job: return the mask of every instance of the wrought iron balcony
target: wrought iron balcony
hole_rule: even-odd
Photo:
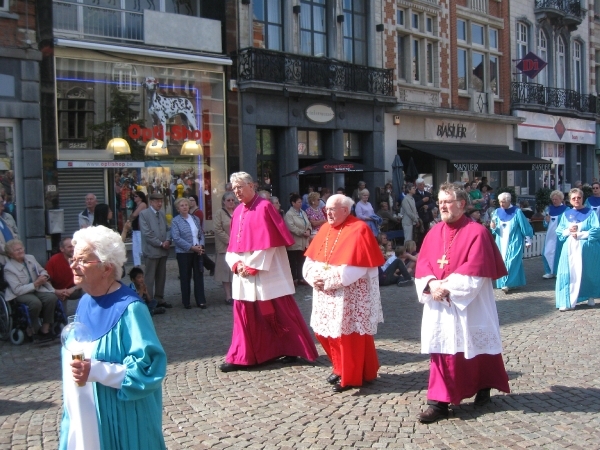
[[[69,1],[59,1],[53,0],[53,27],[55,31],[65,36],[82,39],[89,38],[99,38],[108,40],[130,42],[144,42],[144,24],[143,13],[115,8],[109,8],[82,4]]]
[[[300,55],[255,48],[247,48],[239,51],[237,55],[238,84],[247,81],[258,81],[281,84],[323,88],[342,91],[355,92],[363,92],[376,95],[393,96],[393,69],[382,69],[362,66],[327,58]]]
[[[553,108],[566,109],[584,113],[598,114],[600,110],[600,99],[594,95],[588,94],[581,94],[573,90],[547,87],[540,84],[533,83],[511,82],[511,105],[514,107],[519,104],[535,105],[546,108]]]
[[[577,26],[581,24],[587,11],[581,7],[580,0],[535,0],[535,8],[536,18],[539,20],[545,18],[549,19],[553,23],[563,24],[567,26],[572,30],[577,28]]]

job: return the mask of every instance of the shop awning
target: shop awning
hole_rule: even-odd
[[[459,171],[495,171],[518,170],[550,170],[552,162],[544,159],[510,150],[508,146],[468,144],[436,143],[398,140],[398,149],[414,150],[448,161],[449,166]]]

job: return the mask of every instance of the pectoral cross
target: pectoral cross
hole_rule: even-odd
[[[449,264],[449,260],[446,259],[446,255],[444,254],[441,259],[438,259],[437,262],[438,263],[440,268],[443,269],[445,264]]]

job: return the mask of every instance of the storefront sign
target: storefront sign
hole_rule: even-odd
[[[170,130],[163,134],[163,128],[159,126],[154,126],[151,128],[142,127],[136,124],[131,124],[128,129],[128,134],[131,139],[137,140],[141,139],[144,143],[154,139],[164,140],[164,135],[170,138],[170,140],[180,141],[185,139],[197,141],[201,141],[204,143],[210,143],[211,136],[211,132],[207,130],[189,130],[186,126],[178,125],[171,125]]]
[[[329,122],[335,118],[335,114],[332,108],[326,105],[322,104],[317,104],[309,106],[306,110],[306,117],[310,120],[316,123],[325,123]]]
[[[518,124],[517,129],[517,138],[525,140],[536,140],[552,142],[572,143],[596,145],[596,138],[595,121],[590,121],[579,119],[522,111],[516,111],[516,116],[526,118],[525,122]]]
[[[442,141],[456,143],[462,143],[477,142],[477,128],[476,124],[470,122],[437,120],[433,119],[425,119],[425,138],[428,140]]]
[[[57,168],[60,169],[83,168],[103,168],[101,169],[110,168],[141,168],[145,167],[145,162],[127,161],[57,161]]]
[[[536,77],[547,65],[545,61],[532,52],[529,52],[526,56],[517,63],[516,68],[522,73],[532,79]]]

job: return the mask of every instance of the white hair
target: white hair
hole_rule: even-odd
[[[346,207],[350,211],[352,207],[355,203],[352,198],[346,196],[342,194],[335,194],[330,196],[327,200],[327,206],[339,204],[343,207]]]
[[[109,228],[102,226],[92,226],[80,230],[74,233],[72,241],[75,248],[75,252],[90,252],[96,255],[102,263],[112,265],[115,280],[120,280],[122,276],[122,269],[127,259],[125,246],[119,234]]]
[[[510,202],[512,197],[511,198],[511,194],[507,192],[503,192],[498,195],[498,200],[501,201],[504,199]]]
[[[231,183],[238,182],[242,182],[247,184],[251,184],[255,183],[251,175],[245,172],[238,172],[231,174],[230,179]]]
[[[424,183],[424,179],[422,178],[418,178],[415,180],[415,184],[419,184]]]

